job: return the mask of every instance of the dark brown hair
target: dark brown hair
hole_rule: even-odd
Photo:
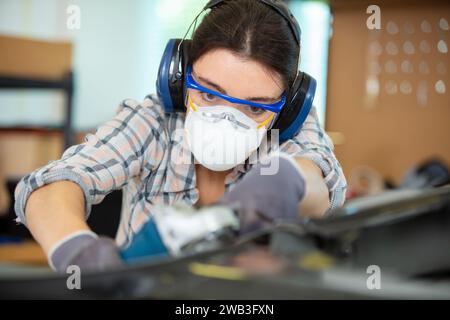
[[[273,9],[260,1],[252,0],[228,0],[213,8],[204,18],[194,33],[190,53],[190,59],[193,63],[203,55],[211,50],[221,48],[228,49],[245,58],[252,59],[261,63],[265,66],[281,75],[285,89],[291,86],[297,73],[299,54],[299,48],[287,21]]]

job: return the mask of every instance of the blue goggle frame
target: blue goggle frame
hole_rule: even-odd
[[[286,94],[284,93],[279,101],[275,103],[271,104],[265,104],[254,102],[233,97],[229,96],[202,86],[197,82],[195,80],[192,75],[192,67],[193,66],[189,65],[186,70],[185,84],[187,88],[198,90],[203,92],[208,93],[221,98],[231,103],[234,103],[246,105],[259,108],[273,112],[278,113],[281,111],[286,102]]]

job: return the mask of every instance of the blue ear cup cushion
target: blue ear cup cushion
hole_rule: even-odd
[[[175,107],[175,111],[180,112],[186,112],[185,100],[186,102],[186,89],[184,84],[186,72],[187,67],[190,62],[190,54],[189,56],[192,40],[186,39],[182,43],[180,52],[182,64],[181,77],[181,82],[176,88],[177,92],[176,93],[178,101]]]
[[[271,129],[279,129],[279,139],[281,143],[297,135],[306,119],[311,109],[316,89],[316,80],[312,77],[305,73],[301,73],[301,75],[294,84],[290,93],[287,101],[280,114]]]
[[[189,57],[189,51],[191,40],[170,39],[167,44],[160,63],[156,85],[159,98],[164,107],[167,112],[185,112],[184,99],[184,76]]]
[[[174,49],[176,50],[175,44],[177,43],[177,39],[170,39],[167,44],[164,51],[160,64],[156,84],[157,94],[163,106],[167,112],[173,112],[174,106],[171,95],[169,85],[171,72],[170,69],[172,60],[173,62]]]

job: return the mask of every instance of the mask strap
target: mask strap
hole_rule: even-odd
[[[275,114],[273,113],[271,116],[259,124],[258,123],[257,129],[258,129],[264,126],[272,120]]]
[[[197,110],[191,99],[190,95],[188,95],[188,104],[189,106],[194,112],[197,111]]]

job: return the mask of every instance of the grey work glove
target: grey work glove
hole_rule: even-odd
[[[299,202],[304,198],[306,188],[305,179],[300,167],[292,157],[283,155],[278,157],[273,156],[266,160],[268,165],[273,166],[275,161],[278,161],[278,170],[272,175],[264,174],[264,170],[260,170],[266,165],[257,164],[247,173],[245,177],[234,186],[234,188],[227,193],[219,200],[219,204],[225,205],[231,207],[238,215],[240,223],[240,235],[268,227],[279,221],[290,222],[299,222],[300,220],[298,209]]]
[[[101,271],[124,265],[124,263],[120,257],[118,249],[115,243],[112,239],[105,237],[98,237],[95,233],[88,231],[84,231],[74,233],[66,237],[51,249],[48,257],[50,266],[59,273],[66,273],[68,266],[75,265],[79,267],[81,271]]]

